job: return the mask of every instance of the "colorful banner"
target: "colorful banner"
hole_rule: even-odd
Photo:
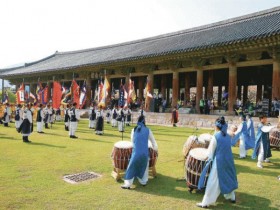
[[[62,96],[62,88],[60,83],[56,81],[54,81],[53,84],[53,89],[52,93],[53,91],[52,98],[53,103],[52,105],[54,109],[59,109],[60,107],[61,100]]]
[[[79,104],[80,109],[85,105],[86,101],[86,84],[84,84],[81,90]]]
[[[43,102],[42,101],[40,93],[43,89],[41,82],[38,82],[37,84],[36,91],[36,95],[37,101],[39,104]]]
[[[16,94],[16,98],[17,104],[21,104],[25,102],[24,99],[24,83],[22,83],[19,88]]]
[[[144,91],[145,95],[145,107],[148,111],[150,107],[150,99],[154,97],[152,96],[151,91],[151,85],[149,80],[147,76],[147,81],[146,86]]]
[[[110,89],[110,85],[106,76],[105,75],[104,84],[102,87],[101,93],[102,92],[100,101],[99,102],[99,107],[101,104],[104,108],[106,105],[106,99],[108,96],[108,92]]]
[[[133,82],[130,78],[129,80],[129,84],[128,99],[127,98],[128,102],[127,101],[128,104],[132,102],[135,102],[136,98],[136,95],[134,87],[134,80]]]
[[[125,92],[123,84],[121,83],[119,91],[119,99],[118,104],[120,107],[124,107],[125,103],[125,97],[124,99],[125,93]]]
[[[40,91],[39,96],[40,94],[41,103],[43,104],[47,104],[49,100],[48,95],[48,85],[46,85],[45,88]]]
[[[73,103],[76,102],[77,104],[78,105],[79,105],[80,93],[80,88],[76,81],[74,80],[73,79],[71,87],[72,89],[72,95]]]

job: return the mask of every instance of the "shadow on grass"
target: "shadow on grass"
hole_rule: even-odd
[[[45,146],[50,147],[61,148],[62,149],[67,147],[65,146],[59,146],[50,144],[42,143],[32,142],[26,145],[37,146]]]
[[[190,193],[185,189],[187,189],[186,182],[185,180],[179,180],[173,177],[169,177],[162,174],[157,174],[157,177],[150,179],[146,187],[141,186],[138,182],[138,180],[135,180],[134,182],[136,186],[132,190],[155,195],[164,196],[183,199],[194,200],[198,202],[202,199],[202,193]]]
[[[112,143],[111,144],[115,142],[112,141],[102,140],[98,140],[94,138],[88,139],[90,138],[79,138],[79,140],[89,141],[94,142],[108,143]]]
[[[236,204],[231,204],[222,197],[224,196],[220,196],[218,200],[218,204],[212,208],[216,209],[268,209],[275,210],[279,209],[280,206],[280,204],[278,208],[271,207],[271,202],[269,199],[246,193],[240,192],[236,192]]]
[[[7,140],[19,140],[17,138],[11,137],[5,137],[5,134],[0,134],[4,136],[0,136],[0,139]]]
[[[254,168],[246,166],[245,166],[238,164],[235,163],[236,168],[236,172],[237,174],[241,173],[256,174],[260,175],[267,176],[277,177],[279,175],[278,172],[273,172],[265,170],[265,168],[269,168],[270,169],[274,168],[278,168],[280,167],[279,164],[275,164],[275,166],[273,165],[264,166],[264,168],[263,169],[259,169],[257,166]]]

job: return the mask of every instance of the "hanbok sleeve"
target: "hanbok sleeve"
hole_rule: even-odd
[[[75,112],[77,120],[80,120],[80,110],[77,109],[75,110],[76,114]]]
[[[133,139],[134,133],[134,129],[132,129],[131,132],[131,142],[133,147],[134,147],[134,143]]]
[[[32,116],[31,111],[28,111],[27,114],[27,119],[28,119],[31,124],[32,122]]]
[[[211,159],[212,161],[215,153],[217,142],[217,141],[214,135],[213,135],[208,148],[207,151],[207,156],[209,160]]]
[[[151,130],[149,128],[149,140],[151,143],[154,150],[158,151],[158,146],[155,139],[153,134]]]
[[[249,130],[251,126],[251,120],[248,120],[247,123],[247,130]]]

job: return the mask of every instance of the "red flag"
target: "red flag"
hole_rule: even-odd
[[[74,102],[78,103],[76,104],[79,105],[80,93],[80,88],[76,81],[74,80],[73,79],[71,87],[72,89],[73,102]]]
[[[52,95],[53,99],[52,97],[53,104],[53,108],[58,109],[60,106],[60,104],[62,96],[62,88],[60,83],[56,81],[54,81],[53,86],[53,97]]]
[[[24,99],[24,83],[22,83],[19,88],[16,94],[16,98],[17,104],[20,104],[25,102]]]

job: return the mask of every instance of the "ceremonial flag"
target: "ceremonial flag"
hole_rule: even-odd
[[[80,88],[76,81],[74,80],[73,79],[71,87],[72,89],[72,94],[73,102],[76,102],[78,106],[79,103],[80,95]]]
[[[41,94],[40,93],[43,89],[41,82],[38,82],[37,85],[36,90],[36,94],[35,92],[38,103],[42,103]]]
[[[104,84],[102,88],[102,93],[101,98],[99,104],[100,106],[101,104],[104,108],[106,104],[106,99],[108,96],[108,92],[110,88],[110,85],[108,81],[106,76],[105,75]]]
[[[4,104],[9,103],[9,99],[7,91],[6,90],[4,94],[3,97],[4,95],[2,102]]]
[[[149,80],[147,76],[147,81],[145,89],[145,108],[148,109],[149,109],[150,105],[150,99],[153,97],[151,93],[151,85]]]
[[[130,78],[129,80],[129,84],[128,99],[128,103],[127,101],[128,105],[132,100],[133,103],[136,99],[136,95],[134,87],[134,80],[133,82]]]
[[[33,99],[33,100],[34,105],[37,101],[36,96],[32,93],[30,91],[29,96],[29,97]]]
[[[52,103],[53,108],[58,109],[60,108],[60,106],[62,95],[62,88],[60,83],[56,81],[54,81],[53,84],[53,93],[52,97],[53,105]]]
[[[103,96],[103,83],[101,80],[98,86],[98,103],[100,103]]]
[[[81,108],[85,105],[86,101],[86,84],[84,84],[81,90],[79,103],[79,107]]]
[[[39,96],[40,94],[41,103],[43,104],[47,104],[49,100],[48,95],[48,85],[46,85],[45,88],[40,91]]]
[[[16,94],[16,98],[17,104],[20,104],[25,102],[24,99],[24,83],[22,83],[19,88]]]
[[[119,99],[118,103],[119,101],[118,105],[121,107],[123,107],[125,104],[125,97],[124,99],[125,92],[123,84],[121,83],[119,91]]]

